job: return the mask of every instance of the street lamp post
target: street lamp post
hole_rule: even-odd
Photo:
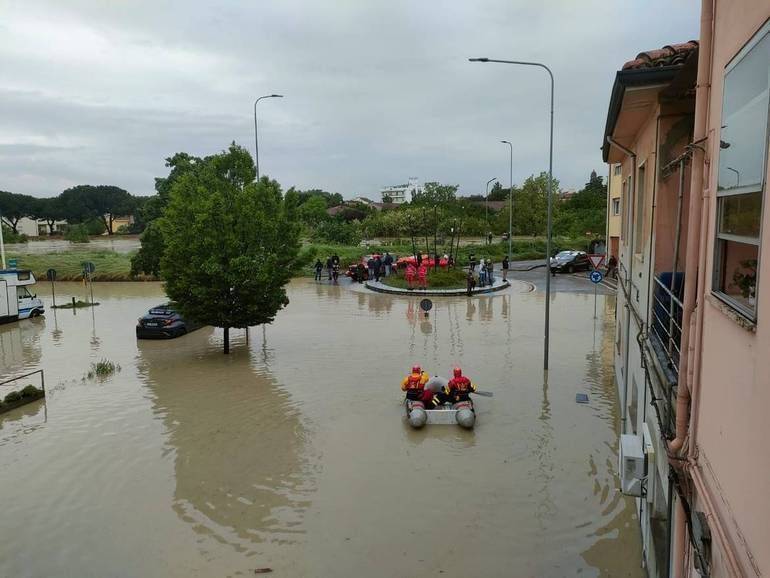
[[[258,102],[263,99],[268,98],[283,98],[283,95],[277,94],[271,94],[262,96],[256,99],[254,103],[254,114],[255,136],[255,161],[257,180],[259,180],[260,176],[259,166],[258,149],[258,130],[256,108]]]
[[[487,229],[488,229],[487,233],[489,233],[489,226],[488,207],[489,185],[491,183],[497,179],[496,177],[495,177],[487,181],[486,185],[485,208],[485,213]]]
[[[550,308],[550,268],[551,248],[552,226],[552,186],[553,148],[554,90],[554,79],[553,74],[549,67],[544,64],[537,62],[500,60],[485,58],[470,58],[469,61],[474,62],[489,62],[516,65],[542,67],[548,74],[550,78],[550,136],[549,159],[548,197],[547,202],[547,232],[546,279],[545,321],[544,342],[544,369],[547,370],[549,363],[549,330],[550,322],[549,318]]]
[[[508,257],[510,260],[510,256],[512,253],[512,223],[513,201],[512,176],[513,152],[512,143],[506,140],[502,140],[501,143],[508,144],[510,148],[510,164],[509,187],[509,221],[508,244]]]
[[[6,264],[5,253],[4,242],[2,228],[2,216],[0,213],[0,261],[2,265],[2,269],[6,269]]]

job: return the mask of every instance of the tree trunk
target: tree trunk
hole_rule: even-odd
[[[102,215],[101,219],[106,228],[108,235],[112,235],[111,227],[112,223],[111,222],[111,216],[109,220],[103,216]]]
[[[229,343],[229,327],[224,327],[224,354],[229,354],[230,350]]]
[[[49,236],[52,235],[53,235],[54,229],[55,221],[49,220],[47,221],[47,225],[49,229]]]

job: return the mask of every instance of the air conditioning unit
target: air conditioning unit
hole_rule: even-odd
[[[621,492],[626,495],[638,497],[642,497],[642,480],[645,475],[645,461],[641,438],[636,435],[629,435],[623,434],[620,438],[619,467],[621,486]]]

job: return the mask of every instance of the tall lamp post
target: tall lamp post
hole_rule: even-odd
[[[550,78],[550,136],[549,159],[548,197],[547,202],[547,232],[546,279],[545,321],[544,340],[544,369],[547,370],[549,363],[549,329],[550,323],[549,319],[550,307],[550,268],[551,248],[552,226],[552,190],[553,140],[554,96],[554,79],[553,74],[549,67],[544,64],[538,62],[503,60],[484,58],[470,58],[469,61],[474,62],[487,62],[527,66],[533,66],[543,68],[548,74]]]
[[[6,268],[6,264],[5,253],[4,242],[2,228],[2,216],[0,213],[0,262],[2,266],[2,270]]]
[[[512,176],[513,152],[512,143],[506,140],[501,140],[501,143],[510,145],[510,163],[509,186],[509,220],[508,243],[508,257],[510,260],[510,256],[512,253],[512,223],[513,201]]]
[[[489,233],[489,228],[488,207],[489,185],[489,184],[497,180],[497,178],[495,177],[487,181],[486,186],[485,207],[485,211],[486,223],[488,231],[487,233]]]
[[[260,100],[268,98],[283,98],[283,95],[277,94],[271,94],[262,96],[256,99],[254,103],[254,114],[255,136],[255,161],[257,180],[259,180],[260,176],[259,166],[258,149],[258,134],[257,115],[256,110],[257,104]]]

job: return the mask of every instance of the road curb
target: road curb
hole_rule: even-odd
[[[417,296],[467,296],[467,289],[453,289],[439,290],[435,289],[419,290],[414,290],[402,289],[385,286],[381,284],[375,284],[365,281],[364,286],[368,289],[376,292],[396,295]],[[472,290],[471,295],[487,294],[509,288],[512,285],[507,280],[497,285]],[[530,284],[526,282],[521,282]]]

